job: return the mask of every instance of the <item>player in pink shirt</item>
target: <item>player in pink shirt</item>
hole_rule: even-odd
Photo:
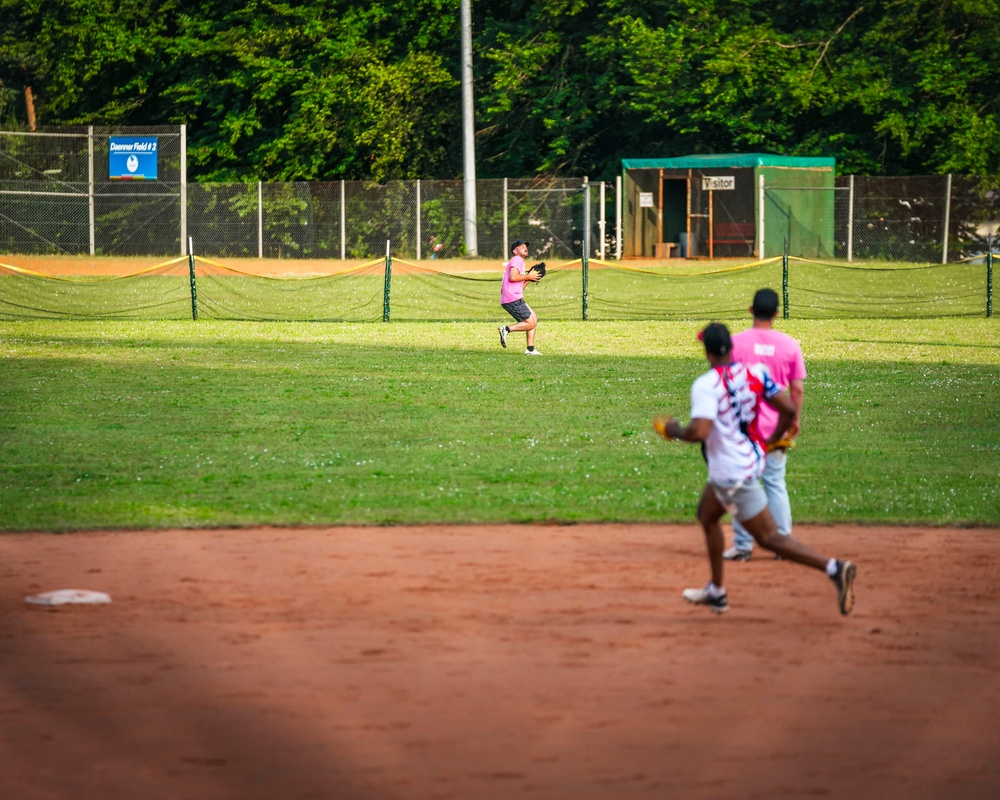
[[[750,310],[753,316],[752,327],[733,336],[733,359],[748,365],[763,364],[779,388],[788,388],[795,415],[788,434],[792,438],[799,434],[806,371],[800,346],[792,337],[773,328],[779,305],[778,295],[774,290],[766,288],[756,292]],[[792,530],[792,517],[785,476],[786,472],[787,448],[779,447],[768,452],[762,479],[769,507],[780,535],[789,536]],[[733,519],[734,545],[723,553],[726,560],[745,561],[751,558],[755,540],[738,519]],[[777,413],[766,404],[761,407],[759,423],[761,432],[765,438],[771,436],[777,423]]]
[[[537,316],[523,299],[525,282],[536,282],[541,279],[538,273],[525,269],[524,259],[529,255],[529,242],[522,240],[516,240],[511,247],[512,258],[507,262],[502,280],[500,304],[516,321],[513,326],[499,325],[500,345],[506,349],[508,334],[513,331],[526,331],[526,355],[542,355],[534,346],[535,332],[538,320]]]
[[[853,609],[856,568],[852,562],[823,556],[791,536],[779,536],[759,479],[763,469],[767,447],[780,439],[791,425],[795,414],[788,392],[778,387],[762,364],[747,366],[732,358],[733,346],[728,329],[720,323],[711,323],[698,335],[711,369],[696,379],[692,385],[690,423],[685,426],[670,416],[654,419],[654,429],[665,438],[701,444],[708,465],[708,478],[698,505],[698,518],[704,531],[711,569],[711,580],[704,588],[684,589],[683,598],[692,604],[705,606],[718,615],[729,609],[727,594],[723,584],[725,539],[719,522],[727,511],[734,520],[739,519],[760,545],[784,558],[825,572],[837,589],[839,610],[846,616]],[[765,404],[770,404],[779,416],[771,435],[763,438],[758,423],[758,414]]]

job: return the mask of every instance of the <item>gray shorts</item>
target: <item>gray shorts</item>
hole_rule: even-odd
[[[529,319],[533,312],[522,298],[511,302],[501,304],[502,308],[510,314],[518,323]]]
[[[741,522],[754,518],[764,510],[768,504],[766,494],[758,479],[744,483],[734,484],[726,484],[710,481],[708,483],[719,502],[733,518]]]

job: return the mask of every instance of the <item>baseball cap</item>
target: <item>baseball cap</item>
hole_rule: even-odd
[[[515,248],[522,244],[526,245],[530,247],[530,242],[523,240],[519,239],[512,243],[509,251],[513,252]]]
[[[713,322],[708,325],[701,331],[697,334],[697,339],[703,342],[706,351],[716,356],[722,356],[728,354],[732,349],[732,343],[729,330],[723,323]]]

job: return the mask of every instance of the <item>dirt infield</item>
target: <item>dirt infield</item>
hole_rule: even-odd
[[[731,612],[720,619],[681,602],[680,591],[708,578],[700,533],[691,526],[583,525],[228,530],[1,535],[0,540],[0,797],[20,800],[219,799],[602,798],[994,798],[1000,795],[1000,552],[997,529],[799,527],[798,536],[821,550],[859,563],[856,612],[846,619],[837,614],[833,587],[822,574],[762,555],[727,570]],[[110,592],[111,605],[46,608],[25,604],[24,596],[67,587]]]

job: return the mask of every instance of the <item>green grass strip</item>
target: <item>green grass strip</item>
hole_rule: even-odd
[[[699,322],[545,322],[536,342],[545,357],[525,358],[522,334],[512,334],[510,349],[500,350],[494,323],[452,323],[88,322],[0,322],[0,529],[8,531],[133,527],[574,521],[691,521],[705,472],[698,448],[660,441],[650,429],[651,416],[666,411],[687,418],[689,385],[707,366],[694,339]],[[943,320],[791,320],[778,326],[801,340],[809,369],[802,438],[790,457],[788,478],[796,521],[1000,525],[1000,331],[994,319]]]

